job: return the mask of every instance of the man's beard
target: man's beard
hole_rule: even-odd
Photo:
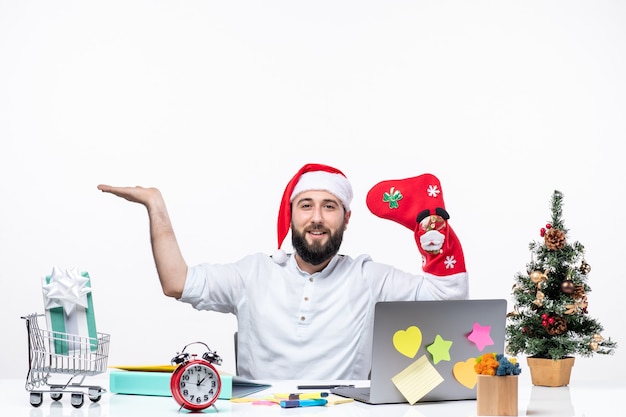
[[[300,233],[294,228],[292,223],[292,244],[295,250],[302,260],[313,265],[319,265],[331,258],[338,253],[343,237],[343,225],[334,233],[327,231],[329,238],[325,245],[317,241],[312,244],[308,243],[305,238],[307,232]],[[313,227],[307,230],[324,230],[321,226],[319,227]]]

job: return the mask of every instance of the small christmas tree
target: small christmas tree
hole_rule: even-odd
[[[563,194],[555,190],[551,199],[552,219],[540,232],[544,242],[530,242],[531,260],[527,265],[527,273],[516,273],[512,293],[514,300],[514,309],[507,316],[507,353],[514,356],[522,352],[533,357],[559,359],[575,354],[586,357],[596,354],[612,354],[617,344],[609,338],[604,338],[601,334],[603,326],[588,314],[587,295],[591,290],[586,281],[592,267],[585,261],[583,244],[577,242],[569,243],[566,229],[562,219]]]

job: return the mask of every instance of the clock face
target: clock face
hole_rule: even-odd
[[[221,387],[221,381],[218,373],[208,362],[201,360],[195,360],[183,365],[175,371],[172,377],[171,388],[174,397],[179,404],[188,409],[193,410],[200,410],[208,407],[214,403],[218,398]]]

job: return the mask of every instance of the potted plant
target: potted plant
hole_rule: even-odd
[[[584,247],[579,241],[569,242],[567,230],[562,219],[563,194],[555,189],[551,201],[551,219],[539,232],[541,240],[530,242],[531,259],[525,273],[516,273],[512,294],[514,303],[513,310],[507,314],[506,338],[507,342],[507,353],[511,355],[526,354],[533,384],[543,386],[559,386],[568,385],[575,354],[586,357],[596,354],[612,354],[617,342],[602,336],[603,326],[589,315],[587,296],[591,289],[587,282],[591,268],[585,259]]]
[[[482,416],[518,416],[518,376],[521,372],[521,369],[515,358],[509,359],[502,354],[488,353],[476,358],[476,363],[474,369],[478,375],[477,382],[477,415]]]

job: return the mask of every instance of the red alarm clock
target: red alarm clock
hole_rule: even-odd
[[[177,354],[171,361],[172,365],[179,365],[173,372],[171,378],[170,386],[173,397],[181,407],[192,411],[200,411],[213,405],[218,398],[221,388],[221,380],[218,372],[212,364],[221,365],[222,359],[203,342],[194,342],[187,345],[183,348],[182,352]],[[207,350],[199,359],[195,354],[184,353],[186,348],[194,344],[200,344],[205,346]]]

